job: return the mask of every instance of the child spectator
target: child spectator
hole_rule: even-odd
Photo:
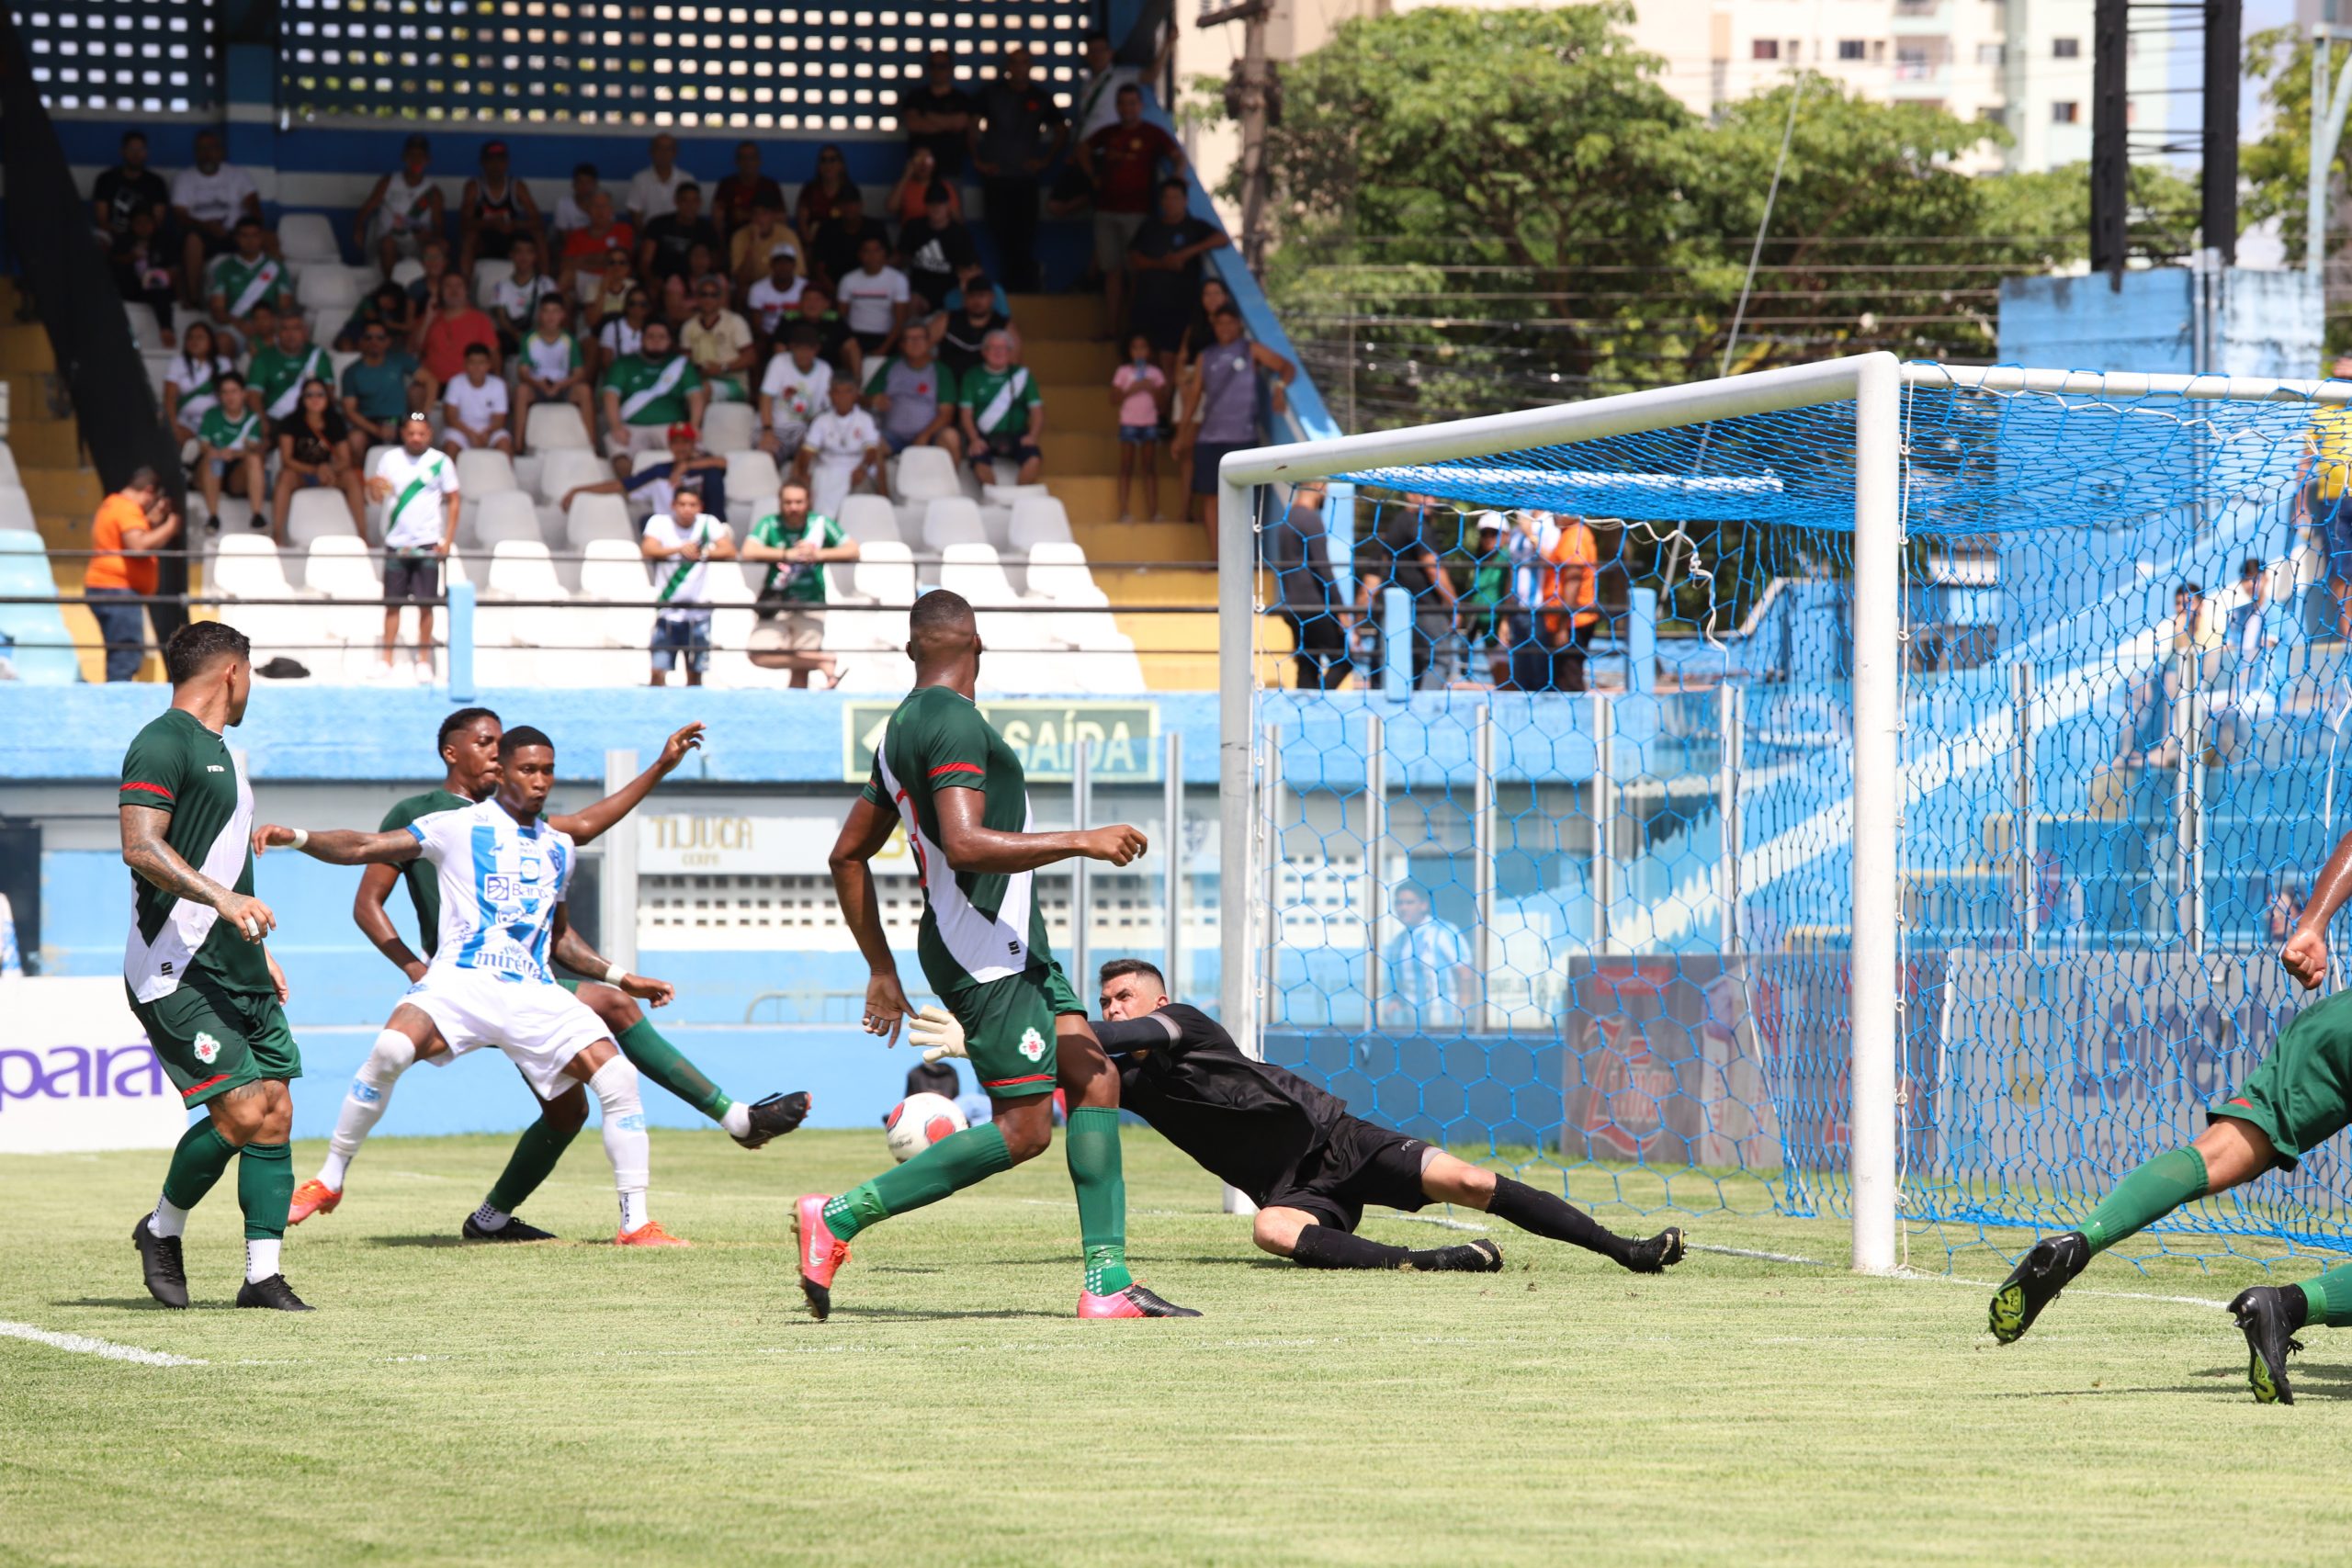
[[[478,343],[469,346],[464,356],[464,373],[442,389],[444,431],[440,446],[453,457],[466,449],[512,450],[513,439],[508,427],[509,399],[504,379],[491,375],[492,348],[486,344]]]
[[[829,388],[830,407],[810,423],[795,466],[795,479],[809,487],[813,507],[826,515],[837,515],[842,502],[862,484],[871,484],[875,493],[884,494],[885,455],[879,432],[871,415],[859,405],[859,389],[856,381],[845,377],[834,379]]]
[[[268,510],[262,459],[266,445],[260,413],[248,403],[243,378],[232,369],[218,378],[219,401],[203,415],[198,435],[200,446],[198,479],[208,515],[218,529],[224,478],[230,480],[231,491],[243,495],[253,506],[251,526],[266,526]]]
[[[580,412],[583,430],[594,432],[594,419],[585,359],[577,338],[567,330],[567,305],[560,296],[540,299],[536,331],[524,340],[518,354],[514,421],[518,445],[527,437],[529,411],[537,402],[567,401]]]
[[[830,405],[833,371],[819,355],[822,339],[818,329],[804,322],[791,329],[786,349],[771,359],[761,388],[760,414],[763,429],[759,447],[787,463],[797,461],[811,422]]]
[[[1129,338],[1128,361],[1118,367],[1112,380],[1111,400],[1118,412],[1120,455],[1118,498],[1121,522],[1131,521],[1131,485],[1136,468],[1141,466],[1149,516],[1156,521],[1160,516],[1159,490],[1159,427],[1163,415],[1167,378],[1154,360],[1150,340],[1139,332]]]

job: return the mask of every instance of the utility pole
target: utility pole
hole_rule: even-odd
[[[2113,287],[2119,289],[2128,254],[2129,158],[2127,68],[2129,0],[2095,0],[2093,26],[2092,146],[2090,167],[2090,269],[2109,274]]]
[[[1228,96],[1228,107],[1239,127],[1242,199],[1242,252],[1252,273],[1261,271],[1267,242],[1265,214],[1269,197],[1266,144],[1270,116],[1270,67],[1267,56],[1267,28],[1272,0],[1247,0],[1222,6],[1208,0],[1195,24],[1202,28],[1238,20],[1243,25],[1243,51]]]

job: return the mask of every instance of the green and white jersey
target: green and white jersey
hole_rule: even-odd
[[[284,265],[265,254],[249,263],[233,252],[219,257],[210,265],[209,286],[212,292],[225,296],[229,318],[243,319],[263,303],[280,303],[288,295]]]
[[[1021,761],[969,699],[944,686],[915,689],[889,717],[863,798],[899,813],[915,855],[926,901],[918,938],[918,956],[932,988],[945,998],[955,990],[1014,976],[1051,960],[1045,919],[1035,895],[1035,873],[1000,874],[956,873],[949,866],[942,846],[935,798],[947,788],[968,788],[982,792],[982,824],[998,831],[1029,831],[1031,818]]]
[[[405,885],[418,921],[421,953],[428,961],[435,954],[440,929],[441,906],[438,871],[433,863],[421,857],[399,867],[400,879]],[[379,832],[404,830],[424,818],[443,812],[469,809],[477,803],[445,788],[438,788],[400,800],[390,808],[379,826]]]
[[[552,343],[535,333],[524,340],[524,349],[531,372],[546,380],[560,382],[582,367],[582,358],[577,339],[569,333],[560,333]]]
[[[747,540],[781,549],[807,543],[824,548],[839,547],[847,537],[838,522],[830,515],[812,512],[806,514],[800,529],[787,533],[779,513],[770,512],[753,521]],[[775,596],[789,603],[821,605],[828,602],[824,562],[771,561],[760,592],[763,597]]]
[[[171,813],[164,841],[209,879],[248,896],[254,892],[254,860],[249,844],[254,798],[242,763],[219,735],[176,707],[150,721],[135,737],[124,757],[118,806],[144,807]],[[134,908],[126,947],[123,976],[135,1001],[150,1003],[173,993],[190,974],[199,973],[213,985],[231,991],[275,994],[263,948],[220,924],[217,909],[158,889],[133,874]]]
[[[622,423],[636,426],[666,425],[685,421],[688,416],[687,396],[703,386],[702,377],[684,354],[674,354],[660,363],[631,354],[616,359],[604,379],[604,386],[618,393]]]
[[[292,416],[300,402],[301,387],[306,380],[317,378],[332,388],[337,383],[327,351],[313,344],[292,355],[271,344],[255,351],[250,361],[246,380],[270,420],[282,423]]]
[[[198,439],[207,446],[221,452],[258,449],[261,442],[261,419],[249,406],[244,413],[232,420],[222,406],[216,404],[206,412],[198,427]]]
[[[1027,431],[1031,409],[1042,404],[1044,398],[1025,367],[1014,366],[1001,373],[979,365],[962,375],[957,402],[970,410],[982,435],[1020,435]]]

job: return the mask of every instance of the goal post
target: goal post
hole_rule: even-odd
[[[1846,400],[1855,405],[1854,560],[1856,604],[1853,698],[1857,753],[1854,778],[1851,1134],[1853,1269],[1881,1273],[1895,1267],[1894,1083],[1897,649],[1900,363],[1890,354],[1875,354],[1431,425],[1246,450],[1222,459],[1218,499],[1220,748],[1220,1004],[1236,1037],[1262,1055],[1263,1026],[1250,962],[1260,920],[1272,917],[1250,897],[1260,882],[1251,864],[1258,632],[1257,489],[1348,473],[1467,459]]]
[[[1560,985],[1621,978],[1656,953],[1676,984],[1800,989],[1749,1060],[1612,1064],[1617,1092],[1695,1100],[1745,1071],[1753,1089],[1747,1133],[1680,1138],[1701,1188],[1767,1153],[1775,1209],[1816,1213],[1810,1172],[1842,1177],[1856,1271],[1889,1272],[1903,1257],[1901,1224],[1957,1224],[1984,1246],[1988,1227],[2028,1227],[2084,1207],[2129,1151],[2178,1124],[2197,1089],[2257,1056],[2269,1026],[2241,1021],[2219,1045],[2159,1041],[2133,1107],[2109,1112],[2115,1061],[2141,1050],[2105,1021],[2051,1010],[2084,950],[2143,987],[2194,987],[2220,878],[2242,872],[2208,846],[2207,817],[2250,822],[2278,807],[2245,781],[2225,804],[2194,735],[2164,764],[2167,845],[2144,852],[2107,929],[2079,916],[2062,936],[2036,927],[2045,882],[2119,880],[2085,844],[2083,735],[2034,768],[2038,728],[2095,728],[2160,641],[2141,607],[2190,571],[2218,578],[2296,514],[2313,421],[2352,385],[1905,364],[1883,352],[1512,413],[1235,452],[1219,467],[1220,1003],[1234,1037],[1262,1053],[1271,1030],[1331,1076],[1374,1083],[1367,1060],[1414,1061],[1405,1118],[1481,1128],[1497,1147],[1557,1149],[1563,1174],[1625,1186],[1596,1143],[1568,1153],[1570,1107],[1602,1091],[1558,1084]],[[1756,735],[1759,703],[1684,682],[1682,776],[1640,774],[1639,748],[1611,716],[1649,677],[1633,669],[1611,693],[1510,697],[1512,733],[1497,734],[1506,698],[1401,678],[1397,598],[1358,616],[1388,641],[1387,671],[1329,697],[1270,684],[1272,609],[1259,541],[1310,478],[1460,509],[1523,507],[1674,533],[1666,558],[1697,561],[1682,527],[1752,515],[1806,535],[1780,576],[1819,591],[1801,604],[1832,671],[1804,700],[1835,707],[1803,807],[1815,924],[1702,957],[1690,929],[1739,933],[1758,878],[1788,878],[1758,825],[1792,836],[1740,779],[1743,738],[1719,734],[1722,824],[1704,842],[1726,865],[1670,886],[1611,869],[1660,824],[1688,829],[1698,705]],[[1459,1045],[1395,1038],[1384,900],[1439,852],[1378,843],[1406,803],[1480,863],[1447,888],[1485,987],[1490,953],[1510,949],[1517,990],[1484,998],[1452,1024]],[[2006,595],[2045,586],[2007,578],[2007,541],[2039,528],[2052,573],[2079,539],[2115,581],[2101,591],[2066,583],[1989,628],[1963,682],[1914,693],[1927,660],[1912,609],[1983,558],[2000,558]],[[1547,816],[1592,863],[1544,939],[1495,931],[1496,847]],[[2310,1172],[2292,1213],[2210,1207],[2198,1222],[2227,1233],[2293,1239],[2337,1225],[2352,1240],[2352,1175]],[[1666,896],[1723,903],[1648,948],[1610,934]],[[2267,999],[2251,915],[2225,942],[2233,986]],[[1651,1171],[1663,1116],[1618,1138]],[[1780,580],[1738,613],[1792,623]],[[2295,545],[2266,569],[2285,582],[2310,579],[2309,549]],[[1493,1111],[1470,1110],[1464,1070],[1494,1073]],[[1395,796],[1409,744],[1419,755],[1420,801]],[[1814,1056],[1794,1072],[1768,1059],[1792,1036]],[[1539,782],[1526,758],[1546,747],[1568,782]],[[1797,980],[1753,972],[1799,953],[1813,967]],[[2222,700],[2198,673],[2178,712]],[[1560,1089],[1548,1126],[1525,1108],[1536,1090]],[[1661,1205],[1703,1213],[1668,1173]],[[1630,787],[1668,803],[1628,823]],[[2308,671],[2284,703],[2324,705]],[[2057,812],[2060,842],[2036,844],[2036,825]],[[1803,761],[1805,736],[1765,736]],[[1838,799],[1818,792],[1851,759]],[[1829,933],[1816,911],[1842,897]],[[2065,813],[2034,795],[2068,791]]]

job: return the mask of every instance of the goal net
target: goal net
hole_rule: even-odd
[[[1974,1247],[2015,1255],[2031,1231],[2072,1224],[2123,1170],[2189,1138],[2307,998],[2278,970],[2277,949],[2351,807],[2343,741],[2352,701],[2326,570],[2333,456],[2352,466],[2351,387],[1914,366],[1870,355],[1553,409],[1236,454],[1223,466],[1221,1002],[1236,1034],[1388,1122],[1596,1201],[1661,1213],[1849,1216],[1857,1269],[1947,1265]],[[2142,1257],[2344,1248],[2352,1176],[2328,1147],[2285,1173],[2193,1207],[2141,1239]]]

